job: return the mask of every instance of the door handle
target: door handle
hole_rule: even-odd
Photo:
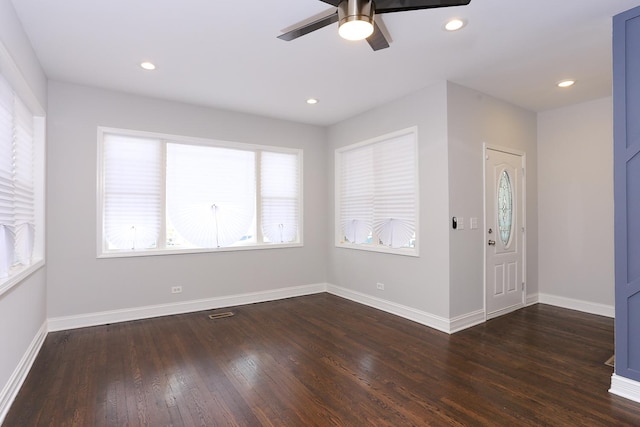
[[[489,246],[495,246],[496,242],[493,240],[489,240],[488,243]]]

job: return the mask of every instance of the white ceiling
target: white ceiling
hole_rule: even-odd
[[[347,42],[338,36],[336,26],[327,27],[288,43],[276,38],[281,31],[313,15],[333,10],[331,6],[317,0],[12,0],[16,10],[49,79],[107,88],[176,101],[239,111],[321,125],[332,124],[442,80],[448,80],[500,98],[533,111],[541,111],[611,95],[611,16],[640,4],[640,0],[473,0],[466,6],[379,15],[391,37],[391,47],[374,53],[366,42]],[[463,17],[469,24],[460,32],[448,33],[442,27],[449,17]],[[554,85],[565,77],[578,80],[574,88],[562,90]],[[138,63],[149,59],[159,67],[153,72],[142,70]],[[312,107],[304,102],[310,96],[321,101]]]

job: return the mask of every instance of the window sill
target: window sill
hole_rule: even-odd
[[[17,285],[46,264],[43,258],[34,262],[30,265],[14,271],[12,275],[4,279],[0,279],[0,296],[6,293],[15,286]]]
[[[414,257],[419,257],[419,253],[417,248],[390,248],[382,246],[369,246],[352,244],[344,243],[335,243],[336,248],[359,250],[361,251],[382,253]]]
[[[97,259],[110,258],[143,257],[148,256],[180,255],[187,254],[217,253],[222,252],[230,252],[254,250],[265,250],[304,247],[302,243],[292,243],[288,244],[283,244],[240,246],[236,246],[213,249],[209,248],[170,249],[143,250],[132,252],[117,251],[107,252],[98,252]]]

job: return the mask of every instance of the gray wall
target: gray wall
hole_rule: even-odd
[[[42,268],[0,296],[0,390],[5,390],[13,373],[19,366],[21,360],[46,320],[45,268]],[[0,72],[18,89],[19,95],[29,103],[30,107],[43,112],[46,105],[46,78],[24,33],[10,0],[0,0]],[[0,419],[4,408],[0,407]]]
[[[328,282],[355,292],[367,294],[443,317],[449,318],[449,274],[448,261],[449,255],[447,161],[447,136],[446,81],[437,84],[333,126],[329,130],[328,178],[329,184],[328,234],[332,236],[329,246]],[[333,169],[335,149],[340,147],[413,126],[418,128],[420,210],[419,215],[419,257],[413,257],[340,248],[335,248],[334,235],[334,182]],[[385,290],[379,292],[376,288],[377,281],[385,284]]]
[[[541,169],[539,174],[540,268],[540,293],[569,299],[614,306],[614,221],[613,198],[613,125],[612,98],[605,98],[560,109],[544,112],[538,115],[538,143]]]
[[[334,150],[339,147],[412,126],[418,126],[420,181],[420,257],[416,258],[339,248],[329,241],[328,280],[331,284],[449,319],[482,310],[484,306],[483,205],[483,143],[516,149],[527,153],[528,170],[527,187],[528,226],[529,232],[527,254],[529,294],[537,294],[537,191],[536,114],[472,90],[447,82],[441,82],[402,99],[395,101],[333,126],[329,130],[330,149]],[[466,222],[465,230],[453,231],[449,222],[452,215],[464,217]],[[329,204],[334,204],[334,177],[329,175]],[[480,228],[471,231],[467,223],[472,216],[478,218]],[[376,290],[376,282],[385,282],[385,291]],[[332,215],[329,222],[330,233],[334,231],[334,220]],[[333,169],[333,153],[329,153],[329,166]]]
[[[48,314],[50,318],[241,294],[325,282],[326,278],[326,167],[325,129],[318,127],[175,103],[57,82],[49,82],[48,152]],[[303,148],[304,155],[304,247],[262,250],[124,258],[96,259],[96,154],[97,126],[113,127],[258,144]],[[169,289],[177,284],[183,286],[183,293],[173,296]]]
[[[484,309],[484,251],[485,239],[484,230],[483,185],[484,181],[483,166],[483,144],[517,150],[526,153],[526,205],[527,239],[526,244],[527,294],[535,296],[538,292],[537,195],[537,181],[536,114],[476,91],[448,82],[449,194],[450,216],[462,217],[465,221],[465,230],[453,230],[450,226],[450,315],[454,317]],[[470,230],[469,217],[478,217],[478,229]]]

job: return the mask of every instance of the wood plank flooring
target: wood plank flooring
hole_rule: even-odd
[[[613,354],[613,319],[542,305],[533,306],[450,336],[423,326],[329,294],[321,294],[231,308],[235,316],[212,321],[207,316],[217,310],[52,333],[47,338],[42,349],[2,426],[453,426],[640,426],[640,405],[608,393],[612,369],[603,363]]]

